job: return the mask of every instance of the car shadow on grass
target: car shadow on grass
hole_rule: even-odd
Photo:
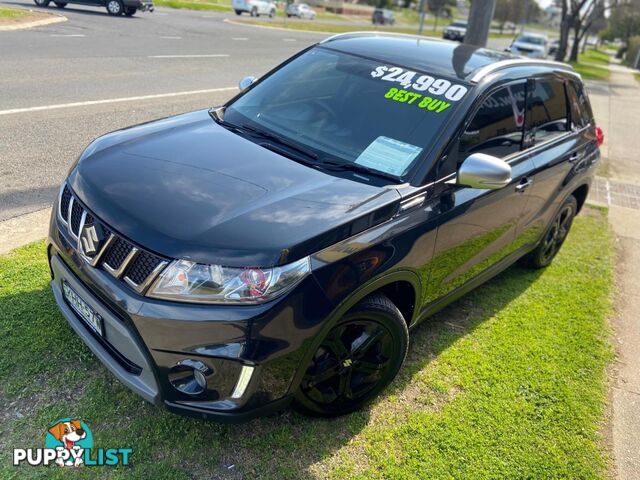
[[[375,403],[359,412],[332,420],[307,418],[291,411],[237,425],[225,425],[179,416],[146,403],[115,380],[74,333],[58,311],[49,288],[46,258],[33,258],[24,268],[16,266],[3,277],[13,283],[29,278],[22,292],[0,297],[0,347],[6,353],[0,360],[0,406],[3,412],[0,446],[5,451],[15,447],[42,447],[44,434],[48,425],[59,418],[71,416],[81,418],[92,428],[97,448],[133,448],[132,465],[116,468],[128,478],[296,478],[323,475],[324,468],[345,461],[338,452],[369,424],[404,410],[443,408],[458,392],[454,381],[446,385],[415,382],[415,376],[429,376],[429,365],[437,362],[439,354],[476,329],[529,287],[541,273],[515,266],[428,319],[412,332],[409,355],[397,378]],[[61,469],[20,467],[20,472],[27,476],[64,477]],[[112,476],[113,470],[84,468],[77,472],[78,477]],[[3,473],[16,473],[8,462],[0,468],[12,468]]]

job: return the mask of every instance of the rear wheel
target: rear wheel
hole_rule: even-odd
[[[34,0],[34,2],[37,6],[44,7],[48,7],[50,0]]]
[[[545,233],[539,245],[531,252],[522,259],[522,263],[533,268],[544,268],[550,264],[562,246],[568,234],[577,211],[577,201],[575,197],[569,196],[564,202]]]
[[[270,10],[269,14],[269,18],[271,18],[275,17],[276,13],[276,11],[272,9],[273,10]]]
[[[55,2],[55,5],[59,8],[65,8],[67,5],[67,3],[63,2]]]
[[[108,0],[106,7],[108,13],[111,15],[117,16],[122,14],[123,12],[123,6],[120,0]]]
[[[353,412],[377,396],[395,377],[403,362],[408,348],[408,332],[406,322],[397,307],[383,294],[375,294],[364,299],[349,311],[331,330],[323,340],[310,361],[295,397],[294,406],[301,412],[317,416],[332,417]]]
[[[133,7],[124,7],[124,14],[129,17],[133,16],[137,12],[137,8]]]
[[[241,10],[235,10],[235,14],[239,16],[243,13],[242,12]]]
[[[251,17],[258,17],[258,11],[256,7],[253,7],[250,12]]]

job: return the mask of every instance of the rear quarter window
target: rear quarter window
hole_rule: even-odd
[[[527,128],[534,132],[536,144],[550,140],[567,132],[569,128],[568,121],[568,108],[565,90],[564,81],[559,79],[536,79],[533,89],[529,97],[527,112]]]
[[[572,81],[568,83],[567,91],[571,110],[571,116],[572,128],[579,129],[591,124],[592,114],[589,102],[583,86],[577,82]]]

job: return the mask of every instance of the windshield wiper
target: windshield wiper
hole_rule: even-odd
[[[281,145],[285,146],[314,160],[318,160],[318,155],[314,152],[299,145],[277,134],[248,125],[236,126],[240,129],[255,135],[264,139],[273,141]]]
[[[394,181],[395,184],[400,183],[399,178],[394,175],[351,162],[338,162],[327,160],[320,162],[320,166],[325,167],[330,170],[337,171],[349,171],[358,172],[380,177]]]

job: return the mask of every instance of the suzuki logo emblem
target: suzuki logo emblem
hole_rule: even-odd
[[[80,237],[81,246],[82,250],[85,255],[92,255],[96,253],[98,244],[98,238],[97,231],[94,225],[85,226],[82,231]]]

